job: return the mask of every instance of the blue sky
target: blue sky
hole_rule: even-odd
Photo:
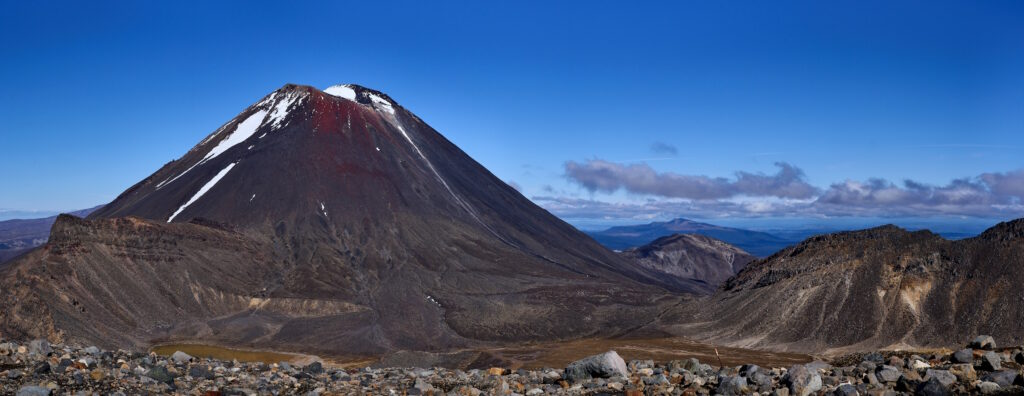
[[[0,100],[0,169],[4,169],[0,205],[4,210],[51,211],[78,209],[103,203],[178,156],[257,99],[288,82],[324,87],[338,83],[357,83],[387,92],[503,179],[515,183],[527,197],[577,224],[638,222],[675,217],[788,223],[793,218],[1005,219],[1024,216],[1024,155],[1024,4],[1017,2],[675,2],[653,3],[597,2],[532,3],[332,2],[328,3],[186,2],[10,2],[0,17],[0,80],[5,88]]]

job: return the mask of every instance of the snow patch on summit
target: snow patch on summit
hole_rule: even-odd
[[[269,122],[272,128],[276,129],[282,126],[282,123],[288,114],[290,109],[294,104],[299,103],[307,96],[305,92],[289,92],[283,99],[278,100],[272,111],[266,119],[265,122]]]
[[[370,93],[365,94],[371,99],[375,106],[393,115],[396,113],[391,103],[387,100],[377,95]]]
[[[354,89],[346,85],[334,85],[324,90],[323,92],[328,94],[334,96],[342,98],[353,101],[357,100],[356,99],[356,93]]]

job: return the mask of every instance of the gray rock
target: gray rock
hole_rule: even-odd
[[[880,382],[875,372],[874,371],[865,373],[864,379],[865,381],[873,386],[880,386]]]
[[[417,389],[423,393],[433,392],[434,388],[431,384],[425,381],[421,378],[417,378],[415,383],[414,388]]]
[[[1001,359],[997,353],[991,351],[987,351],[982,357],[981,362],[981,366],[982,370],[991,371],[997,371],[1001,369]]]
[[[970,382],[977,380],[977,373],[974,368],[972,364],[954,364],[950,366],[949,371],[957,377],[959,381]]]
[[[37,386],[26,386],[22,387],[17,391],[16,396],[48,396],[51,394],[51,390],[43,387]]]
[[[937,379],[944,386],[949,387],[957,382],[957,377],[948,370],[944,370],[928,369],[924,379],[927,381],[933,379]]]
[[[310,374],[317,375],[323,373],[324,371],[323,367],[321,362],[314,362],[304,367],[302,371]]]
[[[748,377],[748,384],[754,385],[758,386],[761,390],[766,391],[771,389],[772,385],[772,380],[771,376],[763,372],[759,371],[754,373]]]
[[[853,385],[849,384],[843,384],[838,386],[833,393],[834,396],[858,396],[859,394],[858,390]]]
[[[881,353],[877,352],[873,352],[864,356],[864,361],[869,361],[878,365],[882,364],[886,361],[884,357]]]
[[[984,381],[979,383],[977,387],[980,394],[993,394],[999,392],[1000,388],[999,384],[992,382]]]
[[[952,357],[952,361],[956,363],[968,363],[968,364],[973,362],[973,349],[967,348],[958,351],[954,353]]]
[[[915,394],[925,396],[944,396],[951,395],[951,393],[947,387],[941,383],[938,379],[933,377],[929,380],[918,385]]]
[[[997,384],[1001,387],[1007,387],[1013,385],[1016,380],[1018,376],[1018,372],[1011,370],[1001,370],[986,374],[981,377],[981,381],[992,382]]]
[[[171,359],[177,364],[183,364],[189,362],[193,357],[181,351],[177,351],[172,354]]]
[[[615,351],[610,351],[602,354],[595,355],[570,363],[565,369],[563,376],[564,378],[573,382],[591,378],[608,378],[614,376],[630,377],[624,361]]]
[[[45,356],[49,354],[53,351],[51,345],[47,340],[43,339],[39,339],[31,341],[27,346],[29,354],[36,355]]]
[[[831,365],[825,362],[819,360],[815,361],[803,365],[808,369],[812,371],[817,372],[820,370],[828,370],[832,368]]]
[[[644,383],[648,385],[666,385],[670,383],[667,378],[662,374],[658,374],[651,377],[645,377],[643,380]]]
[[[42,362],[40,362],[33,370],[34,375],[45,375],[50,373],[51,372],[51,368],[49,363],[45,361]]]
[[[980,349],[990,350],[996,348],[996,344],[992,336],[984,335],[980,335],[973,340],[969,345],[971,348]]]
[[[690,358],[682,362],[681,368],[692,373],[697,373],[700,369],[701,364],[698,359],[694,358]]]
[[[722,395],[729,396],[743,395],[749,393],[746,377],[737,376],[730,376],[721,381],[716,390],[716,392]]]
[[[895,382],[901,377],[902,373],[898,368],[888,365],[883,365],[878,368],[875,373],[877,378],[880,382]]]
[[[86,354],[95,355],[100,353],[100,351],[97,347],[93,346],[88,347],[84,348],[81,351]]]
[[[808,369],[802,365],[793,365],[787,372],[782,382],[787,385],[791,394],[797,396],[806,396],[816,392],[822,388],[822,380],[819,374]]]
[[[211,380],[215,378],[215,374],[206,367],[201,365],[190,367],[189,372],[189,376],[198,379],[204,379]]]
[[[157,381],[172,384],[174,380],[175,376],[168,371],[165,367],[161,366],[155,366],[144,374],[145,376]]]

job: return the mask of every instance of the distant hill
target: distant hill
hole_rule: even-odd
[[[58,216],[52,216],[43,218],[29,219],[16,219],[0,221],[0,263],[3,263],[19,255],[32,248],[42,245],[47,241],[51,228]],[[84,217],[103,206],[101,205],[96,207],[70,212],[69,214],[79,217]]]
[[[735,228],[725,227],[680,218],[665,222],[656,222],[642,225],[622,226],[613,227],[603,231],[593,231],[587,233],[603,245],[616,250],[623,250],[644,245],[662,237],[675,234],[698,234],[721,240],[759,257],[766,257],[788,246],[799,242],[802,238],[792,239],[779,237],[768,233]]]
[[[717,239],[697,234],[674,234],[656,240],[649,244],[636,248],[630,248],[620,254],[642,267],[684,280],[694,280],[705,284],[707,294],[713,292],[723,283],[742,269],[756,258],[741,249]]]

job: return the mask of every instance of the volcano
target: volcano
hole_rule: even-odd
[[[704,291],[696,281],[668,277],[628,262],[522,196],[385,93],[355,85],[336,85],[325,90],[289,84],[267,95],[208,136],[178,160],[170,162],[85,219],[60,216],[46,245],[0,268],[0,283],[16,297],[0,304],[0,332],[16,336],[82,340],[106,346],[138,347],[160,342],[186,341],[309,352],[325,355],[376,355],[398,350],[441,351],[494,343],[613,336],[645,325],[683,293]]]

